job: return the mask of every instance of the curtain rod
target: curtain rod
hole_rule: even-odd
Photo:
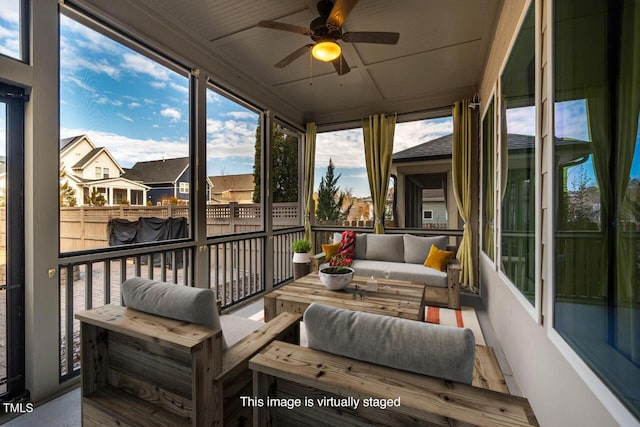
[[[360,124],[362,119],[351,119],[353,120],[340,121],[318,124],[318,130],[324,130],[328,128],[327,130],[335,130],[339,128],[358,127]],[[434,112],[443,111],[453,108],[454,104],[449,104],[451,105],[447,105],[420,110],[416,111],[397,114],[397,117],[401,123],[404,118],[423,115]],[[403,121],[409,121],[408,119]]]

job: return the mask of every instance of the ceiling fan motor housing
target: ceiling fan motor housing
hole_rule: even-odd
[[[340,39],[342,36],[342,28],[332,29],[328,27],[326,23],[327,17],[325,16],[320,16],[312,21],[310,24],[311,33],[311,39],[317,42],[320,41],[330,40],[334,41]]]

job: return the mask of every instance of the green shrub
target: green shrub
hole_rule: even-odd
[[[305,253],[310,251],[311,249],[311,242],[308,241],[303,239],[299,239],[299,240],[294,241],[291,246],[292,251],[296,253]]]

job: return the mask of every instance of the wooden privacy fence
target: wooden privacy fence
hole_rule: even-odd
[[[140,217],[157,217],[161,218],[178,217],[184,217],[189,220],[189,206],[165,205],[167,206],[149,206],[80,207],[66,208],[60,208],[60,246],[61,252],[66,252],[108,247],[107,225],[110,220],[116,218],[136,220]],[[258,204],[245,204],[231,203],[223,205],[206,205],[207,235],[212,236],[245,232],[257,231],[262,229],[262,207]],[[293,227],[301,225],[298,203],[278,203],[273,205],[273,218],[274,228],[282,228]]]

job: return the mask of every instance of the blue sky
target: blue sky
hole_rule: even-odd
[[[15,58],[19,58],[20,54],[19,48],[20,44],[19,29],[19,0],[0,0],[0,54]]]

